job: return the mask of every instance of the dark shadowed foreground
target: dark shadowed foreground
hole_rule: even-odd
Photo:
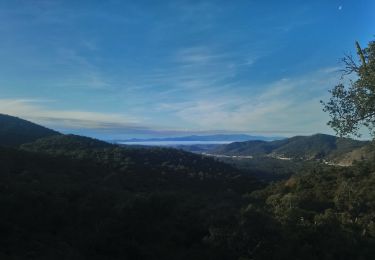
[[[375,202],[375,166],[372,160],[346,168],[312,164],[286,180],[267,185],[253,179],[251,171],[245,174],[231,166],[213,159],[175,149],[120,147],[89,138],[70,135],[50,135],[48,131],[47,136],[22,145],[4,146],[0,147],[0,255],[1,259],[324,259],[371,259],[375,254]],[[12,133],[2,130],[2,138]]]

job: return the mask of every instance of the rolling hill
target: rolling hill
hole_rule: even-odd
[[[170,148],[119,146],[83,136],[59,134],[43,137],[16,147],[0,146],[0,248],[0,259],[165,259],[169,260],[208,259],[302,259],[312,255],[311,259],[335,259],[370,259],[374,254],[374,204],[369,202],[374,201],[374,160],[369,160],[354,167],[345,168],[319,165],[314,161],[308,169],[299,170],[287,179],[267,186],[229,165],[208,157]],[[330,136],[318,135],[310,137],[298,137],[272,142],[257,141],[231,144],[232,152],[251,152],[261,155],[279,154],[293,156],[302,154],[308,158],[319,158],[323,152],[328,156],[341,152],[355,153],[356,149],[364,149],[363,143],[350,140],[339,140]],[[264,157],[267,165],[274,158]],[[275,166],[276,171],[283,171],[283,167]]]
[[[40,138],[61,134],[56,131],[47,128],[19,118],[7,115],[0,114],[0,145],[7,146],[16,146],[20,145],[24,143],[32,142]]]
[[[207,259],[207,254],[219,260],[220,254],[205,241],[211,226],[227,218],[233,218],[241,204],[244,193],[264,186],[251,177],[228,165],[210,158],[176,149],[154,148],[122,147],[94,139],[75,135],[52,135],[53,132],[46,131],[47,136],[30,142],[31,138],[25,139],[27,143],[16,147],[0,146],[0,205],[2,212],[0,219],[0,259],[201,259]],[[13,126],[14,133],[22,133],[29,127],[20,124],[20,128]],[[11,122],[25,122],[11,117]],[[32,125],[36,130],[45,128]],[[6,132],[11,136],[15,135],[10,132]]]
[[[201,181],[208,180],[219,180],[220,183],[224,181],[230,186],[230,182],[236,182],[241,179],[246,183],[246,179],[250,180],[249,184],[254,181],[250,177],[242,176],[240,171],[229,165],[207,157],[171,148],[163,148],[155,147],[143,148],[128,146],[118,146],[94,139],[86,137],[74,135],[58,135],[39,139],[32,143],[21,145],[21,149],[25,151],[52,156],[62,156],[66,158],[83,160],[92,162],[117,172],[112,177],[116,176],[122,178],[121,175],[137,174],[144,183],[157,179],[179,178],[187,183],[194,178]]]
[[[310,136],[296,136],[291,138],[269,142],[263,141],[257,141],[237,142],[226,145],[221,145],[212,151],[217,154],[234,155],[242,155],[265,156],[288,159],[315,160],[320,159],[328,161],[339,162],[344,159],[347,164],[361,157],[358,153],[365,155],[366,151],[365,147],[370,145],[370,142],[366,141],[359,141],[347,138],[339,138],[334,136],[323,134],[317,134]],[[351,160],[350,154],[356,154],[356,157]]]

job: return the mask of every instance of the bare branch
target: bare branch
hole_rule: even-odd
[[[345,68],[341,70],[345,75],[348,75],[354,72],[354,73],[358,73],[360,68],[355,61],[352,55],[350,54],[345,54],[345,55],[341,60],[342,63],[344,64]]]

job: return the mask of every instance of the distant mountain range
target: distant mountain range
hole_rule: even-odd
[[[281,138],[273,137],[256,136],[241,134],[230,135],[226,134],[218,134],[216,135],[195,135],[179,137],[142,139],[116,140],[116,143],[129,142],[159,142],[174,141],[178,142],[185,141],[227,141],[233,143],[221,145],[196,145],[186,146],[188,149],[183,146],[176,146],[177,148],[200,153],[204,152],[216,154],[229,155],[263,156],[286,159],[321,160],[343,165],[349,165],[355,160],[360,160],[368,158],[374,152],[370,152],[372,143],[368,141],[360,141],[347,138],[339,138],[334,136],[323,134],[317,134],[310,136],[297,136],[280,140],[274,140]],[[34,142],[42,138],[50,145],[61,146],[55,142],[62,140],[69,140],[73,136],[64,136],[58,132],[17,117],[0,114],[0,145],[17,147],[23,144]],[[80,136],[79,141],[86,140],[85,145],[98,142],[96,140],[82,137]],[[70,149],[77,149],[78,144],[74,143]],[[101,145],[108,145],[101,141]]]
[[[271,141],[276,140],[282,139],[282,137],[273,137],[259,136],[255,136],[243,134],[218,134],[214,135],[194,135],[178,137],[158,138],[141,139],[135,138],[123,140],[115,140],[114,142],[118,143],[125,142],[165,142],[172,141],[170,142],[177,141],[218,141],[239,142],[253,140]]]
[[[347,138],[341,138],[324,134],[316,134],[311,136],[297,136],[281,140],[277,140],[268,142],[260,140],[241,142],[236,142],[229,144],[217,146],[211,152],[216,154],[235,155],[267,156],[285,159],[294,159],[313,160],[320,159],[346,165],[351,164],[353,160],[360,160],[366,158],[368,155],[367,149],[372,143],[368,141],[360,141]]]

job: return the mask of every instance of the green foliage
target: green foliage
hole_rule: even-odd
[[[336,132],[342,136],[352,134],[360,136],[359,130],[362,126],[367,127],[372,135],[374,135],[375,119],[375,41],[371,41],[365,49],[360,48],[357,41],[356,44],[358,55],[362,63],[358,65],[351,56],[347,56],[343,60],[346,65],[346,74],[355,74],[356,78],[355,82],[351,81],[348,87],[341,83],[336,86],[330,91],[332,96],[330,100],[326,103],[322,102],[324,106],[324,111],[330,113],[331,119],[328,123]]]
[[[283,238],[275,246],[260,248],[258,252],[272,250],[273,254],[268,259],[288,259],[288,256],[297,259],[303,258],[312,259],[370,259],[375,253],[375,235],[374,230],[375,202],[375,193],[373,188],[375,183],[375,166],[373,162],[366,162],[351,168],[330,168],[322,167],[313,169],[309,172],[299,175],[295,175],[288,180],[271,185],[262,190],[252,192],[248,197],[250,201],[249,207],[268,215],[277,223],[273,232]],[[260,255],[255,257],[248,253],[244,253],[244,257],[259,259],[267,259]],[[248,220],[247,216],[243,216],[241,222]]]

